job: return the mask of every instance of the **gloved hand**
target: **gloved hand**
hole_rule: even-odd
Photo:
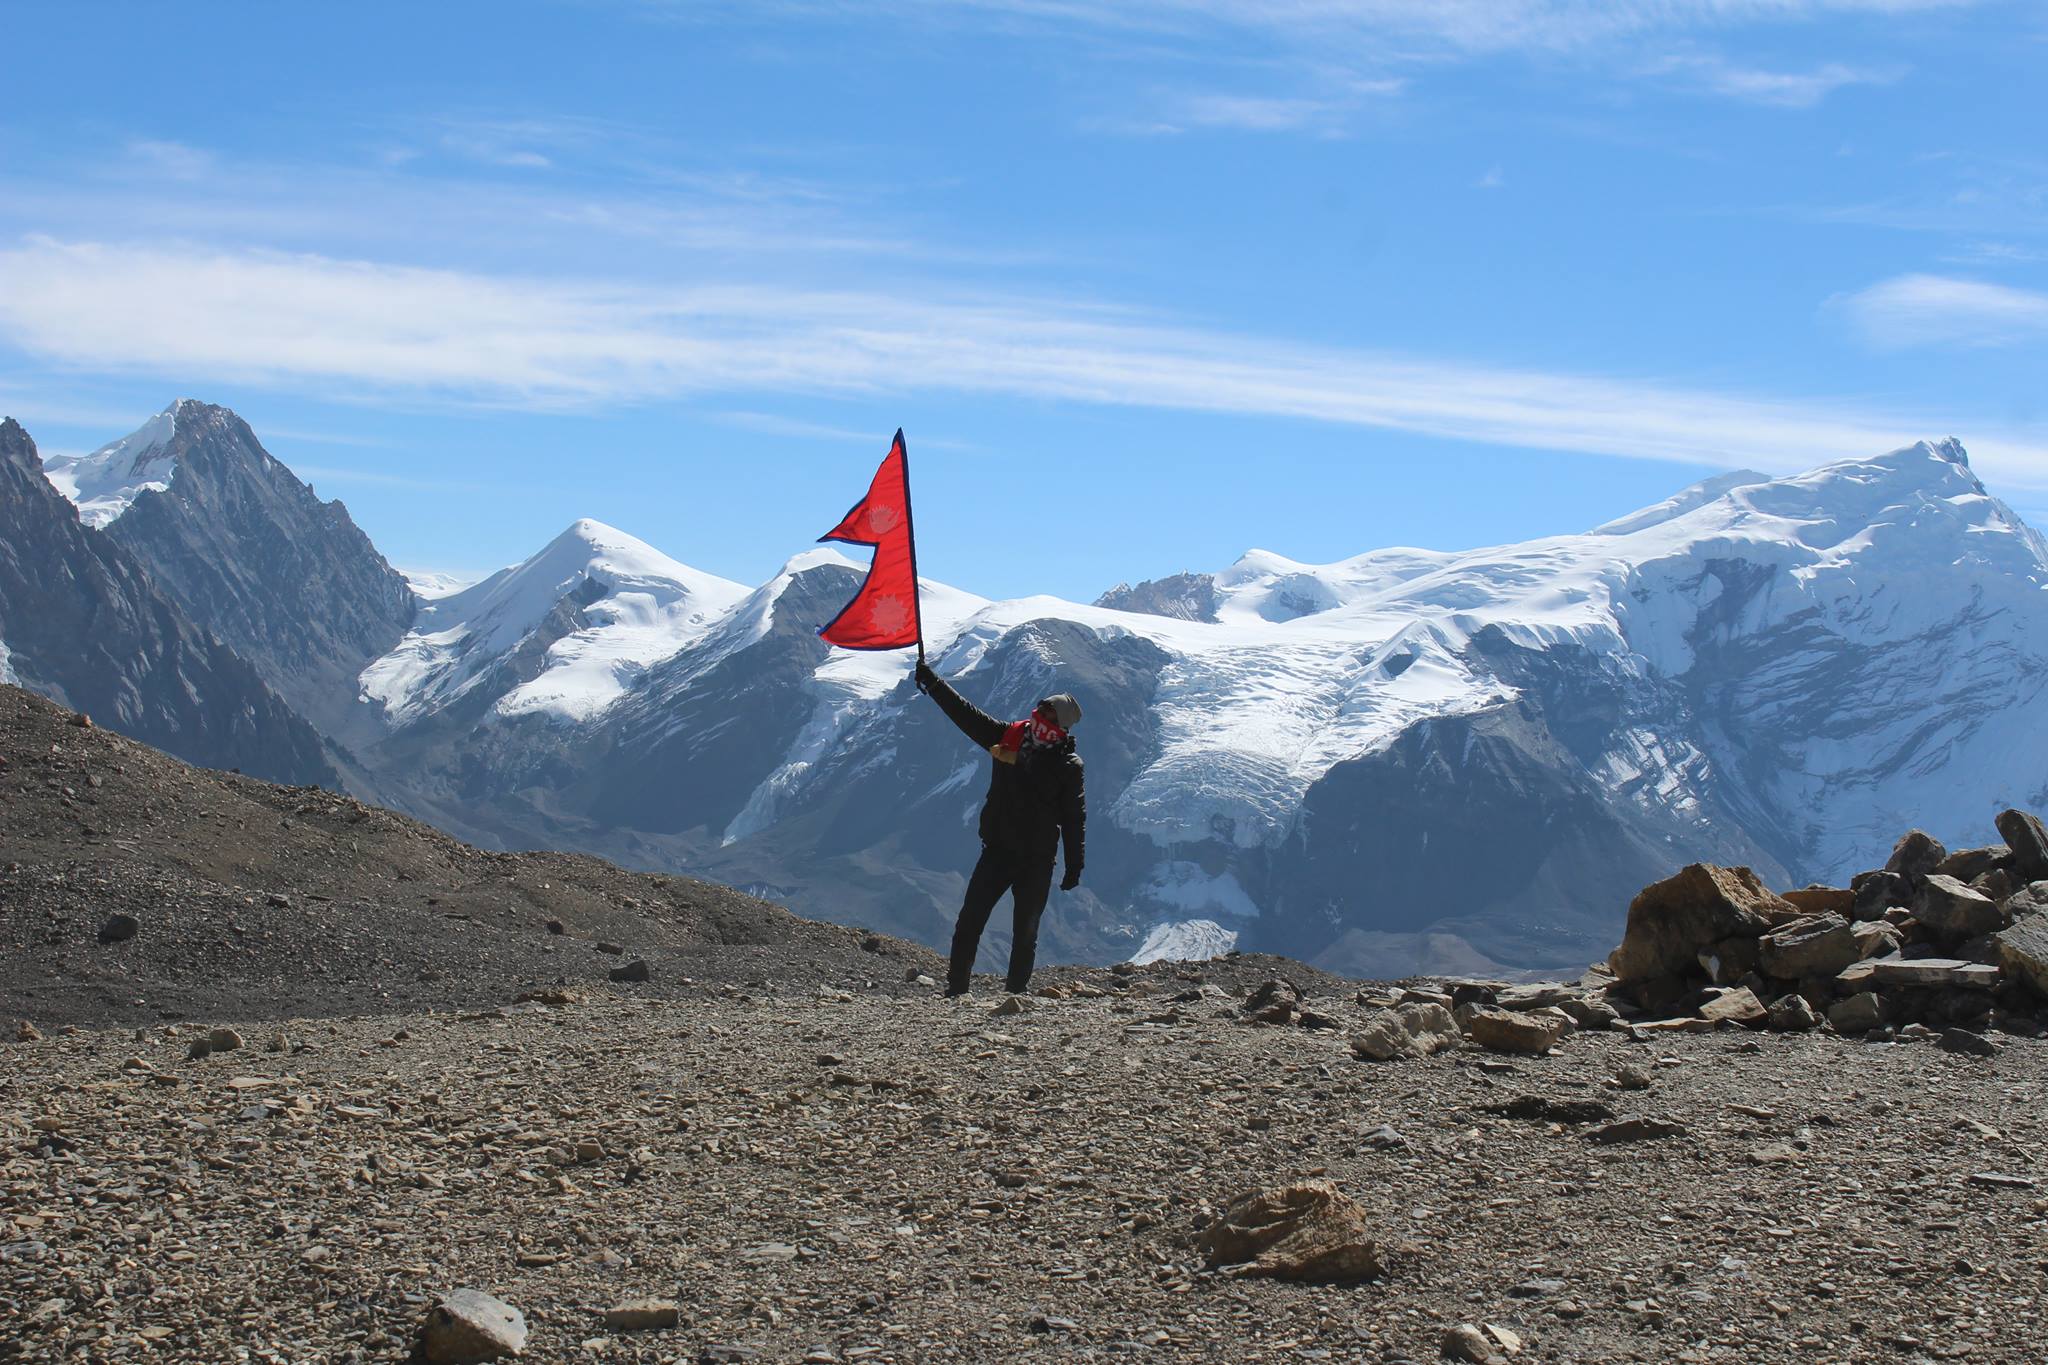
[[[1077,865],[1067,869],[1060,886],[1062,891],[1072,891],[1080,884],[1082,868]]]
[[[921,658],[914,669],[914,677],[917,688],[922,692],[929,692],[933,683],[937,681],[937,675]]]

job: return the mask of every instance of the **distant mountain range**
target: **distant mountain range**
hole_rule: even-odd
[[[1055,689],[1081,697],[1092,812],[1087,882],[1048,917],[1048,949],[1081,960],[1261,948],[1355,974],[1577,965],[1612,945],[1630,893],[1690,860],[1747,863],[1782,887],[1878,863],[1901,827],[1963,837],[2004,807],[2048,805],[2048,545],[1975,480],[1960,444],[1945,440],[1792,476],[1724,475],[1591,532],[1455,554],[1398,548],[1318,566],[1255,550],[1225,570],[1116,587],[1090,606],[1045,597],[995,603],[927,581],[924,606],[932,661],[986,708],[1015,716]],[[0,428],[0,670],[185,757],[292,781],[336,783],[490,845],[564,847],[722,880],[816,916],[941,942],[963,886],[986,764],[909,684],[907,655],[834,652],[814,635],[858,585],[863,566],[832,550],[805,552],[753,589],[691,568],[603,524],[578,520],[530,559],[473,586],[408,586],[335,502],[322,503],[227,410],[181,400],[124,441],[42,470],[18,426]]]

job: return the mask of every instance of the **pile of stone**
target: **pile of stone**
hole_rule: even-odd
[[[2048,832],[2033,814],[2008,809],[1995,820],[2002,844],[1952,852],[1918,829],[1901,837],[1884,867],[1857,875],[1846,888],[1813,886],[1780,894],[1768,890],[1750,869],[1695,864],[1643,890],[1630,905],[1624,939],[1608,960],[1608,996],[1630,1017],[1677,1018],[1795,1031],[1828,1025],[1842,1033],[1888,1033],[1913,1026],[1974,1032],[1994,1023],[2011,1032],[2035,1032],[2048,995]]]

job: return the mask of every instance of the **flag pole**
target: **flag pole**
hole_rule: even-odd
[[[895,438],[895,443],[902,452],[906,533],[908,537],[910,549],[910,564],[913,581],[913,614],[917,632],[917,661],[919,665],[925,665],[925,648],[922,627],[921,604],[921,580],[918,575],[914,519],[907,446],[903,431],[900,427]]]

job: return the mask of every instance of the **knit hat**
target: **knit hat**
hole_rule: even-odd
[[[1040,705],[1049,709],[1062,729],[1071,731],[1082,717],[1082,711],[1078,702],[1072,695],[1063,693],[1054,695],[1041,700]]]

